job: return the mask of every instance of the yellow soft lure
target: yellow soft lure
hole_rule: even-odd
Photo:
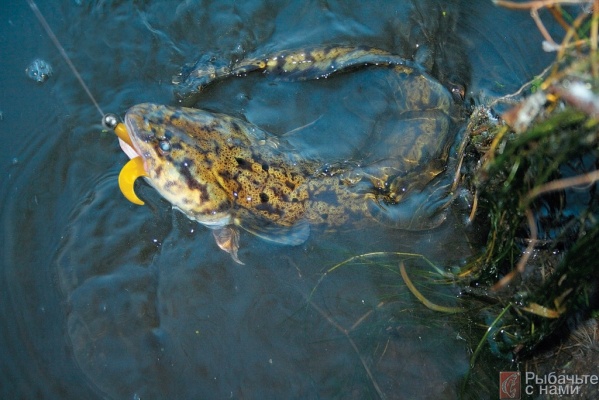
[[[138,205],[142,205],[146,204],[135,194],[134,188],[134,184],[137,178],[149,176],[145,170],[142,157],[138,156],[130,159],[120,171],[118,179],[119,187],[124,196],[133,203]],[[114,130],[115,134],[123,141],[133,149],[134,147],[126,127],[123,123],[118,122],[117,117],[113,114],[106,114],[103,119],[103,124],[107,127]]]
[[[143,176],[148,176],[144,168],[144,163],[142,158],[139,156],[129,160],[121,170],[118,179],[119,186],[121,191],[126,198],[133,203],[139,205],[144,205],[144,202],[135,194],[134,185],[136,179]]]

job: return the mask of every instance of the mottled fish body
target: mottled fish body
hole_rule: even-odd
[[[135,153],[141,157],[147,181],[169,202],[188,217],[213,229],[219,246],[236,256],[238,235],[234,227],[239,226],[265,239],[284,244],[300,244],[308,238],[310,225],[340,226],[345,224],[374,220],[396,228],[421,230],[437,226],[444,218],[444,210],[450,198],[451,179],[441,179],[449,160],[449,151],[456,137],[456,100],[444,86],[405,60],[380,50],[363,48],[331,47],[301,52],[287,52],[269,57],[245,60],[232,67],[197,66],[180,85],[185,91],[183,98],[190,99],[218,80],[259,70],[285,78],[314,79],[345,70],[371,65],[388,68],[394,78],[397,118],[402,129],[394,129],[371,144],[372,158],[356,167],[349,163],[327,170],[327,160],[310,160],[301,158],[296,150],[283,140],[242,119],[188,107],[172,107],[147,103],[132,107],[125,116],[125,122]]]

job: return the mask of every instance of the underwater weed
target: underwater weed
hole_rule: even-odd
[[[542,81],[534,80],[534,92],[501,116],[502,123],[487,126],[491,133],[486,141],[472,145],[480,155],[480,165],[469,179],[477,202],[470,219],[488,220],[490,230],[486,245],[462,270],[458,276],[469,280],[472,286],[489,288],[488,295],[497,301],[495,314],[502,315],[503,334],[494,339],[496,352],[521,356],[528,354],[553,335],[571,318],[592,312],[597,306],[594,298],[598,283],[599,251],[596,246],[599,235],[597,186],[599,151],[599,98],[597,45],[599,1],[580,1],[543,0],[526,2],[494,1],[508,8],[529,10],[545,40],[544,47],[557,52],[556,61],[544,72]],[[540,20],[538,12],[541,8],[549,8],[554,18],[566,31],[560,45],[555,44]],[[561,6],[575,3],[585,6],[574,19]]]

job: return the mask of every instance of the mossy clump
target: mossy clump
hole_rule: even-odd
[[[462,269],[460,275],[492,301],[495,314],[502,317],[494,320],[493,347],[502,355],[521,356],[530,353],[542,343],[553,336],[566,321],[590,315],[598,309],[597,288],[599,281],[599,186],[599,59],[597,51],[597,27],[599,13],[597,9],[593,14],[585,13],[573,20],[558,51],[557,59],[544,76],[536,79],[534,87],[521,102],[502,115],[499,121],[473,125],[470,151],[479,157],[479,164],[468,180],[476,200],[476,209],[471,218],[482,221],[490,228],[486,246]],[[564,11],[559,8],[552,12]]]

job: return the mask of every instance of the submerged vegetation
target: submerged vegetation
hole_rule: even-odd
[[[463,184],[471,195],[470,225],[489,234],[482,243],[472,243],[475,253],[464,265],[444,268],[434,264],[421,255],[397,253],[374,253],[355,256],[329,269],[324,276],[349,265],[383,269],[395,275],[425,307],[445,315],[454,314],[457,324],[466,324],[472,353],[470,364],[471,371],[465,383],[476,381],[476,385],[496,385],[495,378],[486,378],[474,369],[481,357],[498,357],[513,368],[522,368],[513,364],[539,355],[541,351],[558,343],[577,326],[585,327],[599,315],[597,292],[599,280],[599,203],[598,195],[599,166],[599,0],[544,0],[518,2],[495,0],[496,5],[512,9],[529,11],[544,39],[542,48],[556,53],[556,59],[545,71],[514,94],[474,108],[467,129],[470,139],[462,169]],[[461,288],[458,301],[445,299],[450,305],[440,302],[434,290],[442,282],[450,282]],[[424,260],[429,273],[421,274],[418,286],[413,283],[404,265]],[[542,18],[554,18],[564,32],[560,43],[556,42],[544,25]],[[499,103],[512,107],[506,112],[497,116],[492,109]],[[425,286],[426,293],[417,289]]]
[[[591,1],[567,1],[553,0],[518,3],[506,1],[495,1],[499,6],[529,9],[545,40],[543,48],[557,51],[556,59],[543,75],[530,84],[526,98],[501,115],[498,123],[487,122],[486,129],[478,125],[472,139],[472,151],[480,155],[480,160],[470,178],[470,184],[475,197],[471,218],[487,220],[490,226],[488,240],[482,251],[458,275],[487,290],[485,295],[496,300],[496,313],[503,316],[495,321],[501,333],[494,338],[501,353],[519,356],[531,353],[570,319],[591,314],[597,306],[594,298],[599,268],[599,251],[596,245],[599,235],[597,182],[599,174],[596,168],[599,154],[599,60],[597,52],[597,37],[599,17],[599,3]],[[539,17],[538,10],[547,8],[566,32],[560,45],[556,44]],[[580,3],[577,17],[571,16],[560,4]],[[484,130],[486,135],[475,135]]]

